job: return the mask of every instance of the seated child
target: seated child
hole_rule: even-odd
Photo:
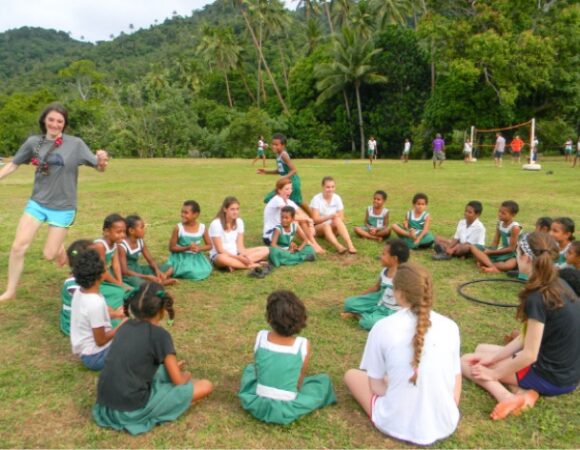
[[[378,190],[374,193],[373,200],[373,204],[367,207],[364,221],[365,225],[355,227],[354,230],[357,235],[363,238],[379,241],[381,241],[389,236],[391,231],[389,225],[389,210],[383,206],[387,199],[386,191]]]
[[[71,268],[71,276],[65,280],[61,292],[61,298],[62,306],[60,314],[60,329],[66,336],[70,336],[70,322],[72,298],[74,294],[80,287],[72,274],[72,269],[79,254],[92,246],[92,241],[88,240],[76,240],[67,248],[67,257],[69,265]]]
[[[94,241],[93,247],[101,257],[105,264],[106,270],[100,288],[100,292],[105,298],[107,305],[113,309],[119,308],[123,305],[125,297],[131,292],[133,288],[125,284],[122,277],[121,268],[117,251],[117,245],[120,244],[125,237],[126,226],[124,218],[118,214],[114,213],[105,218],[103,226],[103,237]],[[113,327],[118,324],[120,320],[113,320]]]
[[[580,241],[576,240],[571,243],[566,255],[566,268],[580,269]]]
[[[171,253],[168,263],[173,267],[173,277],[194,280],[203,280],[209,277],[212,271],[212,266],[208,259],[203,253],[211,249],[211,244],[207,229],[203,223],[199,223],[198,219],[201,211],[198,203],[193,200],[188,200],[183,203],[181,210],[181,216],[182,222],[176,225],[173,231],[169,246]]]
[[[411,249],[424,248],[430,247],[434,241],[434,237],[429,231],[430,223],[431,219],[430,214],[426,211],[428,204],[428,198],[426,194],[422,193],[418,193],[414,195],[412,202],[413,204],[413,209],[408,211],[404,221],[403,225],[393,224],[392,229],[398,236],[402,238]]]
[[[536,222],[535,227],[535,231],[538,232],[542,232],[549,233],[552,225],[553,221],[554,220],[549,217],[540,217]]]
[[[295,210],[292,206],[286,206],[281,209],[280,219],[282,224],[275,226],[272,236],[269,257],[271,264],[276,267],[283,265],[295,265],[305,261],[315,261],[315,250],[308,244],[308,240],[302,229],[294,222]],[[300,246],[293,242],[296,234],[302,241]]]
[[[192,380],[191,373],[183,371],[184,361],[178,361],[171,335],[160,324],[166,311],[172,321],[174,317],[173,299],[158,283],[146,282],[128,299],[124,306],[125,314],[131,318],[122,326],[111,345],[105,366],[99,378],[97,392],[97,400],[92,410],[93,418],[99,426],[112,428],[116,430],[126,430],[133,435],[149,431],[157,424],[175,420],[187,410],[193,402],[208,396],[213,390],[212,382],[205,380]]]
[[[449,240],[438,236],[435,237],[435,254],[432,259],[439,260],[444,260],[451,259],[452,256],[460,257],[464,257],[471,254],[470,245],[485,245],[485,237],[486,231],[485,227],[479,219],[483,209],[480,201],[470,201],[466,206],[464,212],[464,219],[460,220],[453,239]]]
[[[177,281],[171,277],[173,270],[169,264],[165,264],[160,267],[157,265],[144,241],[145,231],[145,222],[137,215],[131,215],[125,218],[126,228],[126,238],[118,245],[121,270],[123,277],[123,282],[135,288],[137,288],[146,281],[156,282],[163,285],[168,285],[173,284]],[[139,259],[142,253],[148,265],[139,265]]]
[[[73,275],[80,287],[73,295],[71,309],[70,333],[72,352],[80,357],[81,361],[87,368],[97,371],[102,369],[113,337],[117,331],[118,327],[112,328],[111,317],[120,319],[124,316],[122,308],[118,308],[109,314],[109,310],[102,295],[99,290],[101,282],[106,272],[104,263],[97,252],[93,249],[89,248],[77,256],[73,268]]]
[[[398,312],[377,322],[369,334],[359,369],[349,369],[344,378],[346,386],[379,431],[395,438],[418,445],[429,445],[454,433],[460,418],[458,406],[461,392],[460,339],[458,326],[450,319],[433,311],[433,283],[430,275],[421,265],[406,263],[399,266],[393,281],[396,301],[402,307]]]
[[[303,415],[336,402],[335,394],[329,377],[325,374],[306,376],[311,350],[310,343],[306,338],[294,335],[306,326],[307,313],[303,303],[293,292],[282,290],[271,293],[267,301],[266,315],[272,331],[263,330],[258,333],[254,349],[255,363],[248,365],[243,372],[240,389],[238,394],[243,408],[248,411],[257,419],[268,423],[289,424]]]
[[[563,268],[567,266],[567,254],[571,246],[572,241],[574,241],[575,224],[573,220],[567,217],[555,218],[551,226],[550,233],[557,243],[560,249],[559,256],[555,263],[556,267]]]
[[[343,317],[360,317],[359,324],[363,329],[370,330],[377,321],[394,313],[400,309],[394,297],[392,280],[396,273],[398,265],[407,262],[409,257],[409,249],[405,242],[401,239],[393,239],[385,243],[381,257],[381,264],[384,268],[380,273],[376,284],[359,296],[350,297],[345,300]]]
[[[485,247],[481,245],[471,245],[471,253],[476,259],[478,267],[485,272],[503,272],[515,269],[517,265],[515,253],[521,229],[521,225],[513,219],[519,211],[519,205],[514,201],[509,200],[503,202],[499,209],[495,236],[490,247]]]

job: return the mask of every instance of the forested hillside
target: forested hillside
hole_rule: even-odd
[[[556,149],[569,137],[575,138],[579,127],[580,83],[580,4],[573,0],[336,0],[329,2],[301,0],[296,11],[287,11],[279,0],[219,0],[188,17],[174,16],[147,29],[135,30],[127,16],[128,32],[109,41],[93,44],[72,40],[67,33],[26,27],[0,34],[0,155],[13,154],[26,136],[36,131],[36,116],[48,101],[61,100],[71,111],[71,132],[80,135],[93,147],[105,147],[118,156],[182,156],[204,154],[214,157],[251,156],[258,136],[282,131],[290,137],[289,148],[295,157],[348,157],[360,155],[369,134],[376,136],[382,156],[398,156],[406,136],[412,138],[414,155],[423,154],[436,131],[445,134],[451,155],[459,155],[464,134],[471,125],[492,128],[537,119],[539,136],[545,150]]]

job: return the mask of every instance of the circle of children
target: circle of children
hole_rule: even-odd
[[[365,213],[365,224],[353,230],[362,238],[385,242],[380,261],[382,266],[377,282],[363,294],[345,299],[343,316],[357,318],[361,327],[370,331],[359,369],[350,369],[343,378],[349,390],[381,433],[423,446],[452,435],[458,424],[462,375],[488,390],[498,401],[490,416],[497,420],[533,406],[539,395],[558,395],[574,391],[580,377],[580,303],[570,286],[559,278],[566,273],[577,290],[580,264],[580,241],[573,242],[574,223],[569,218],[539,219],[534,233],[523,235],[516,219],[518,204],[509,200],[500,204],[497,225],[491,247],[484,247],[486,230],[480,219],[482,203],[470,200],[451,240],[433,236],[429,229],[428,197],[422,193],[416,194],[402,224],[390,224],[385,191],[376,191]],[[181,221],[172,232],[168,264],[157,265],[145,242],[145,225],[142,217],[111,214],[104,221],[102,239],[76,241],[67,249],[73,276],[63,284],[61,329],[71,336],[72,348],[87,368],[101,371],[93,417],[98,425],[136,434],[146,432],[159,423],[175,420],[195,402],[211,394],[213,387],[209,380],[194,380],[177,359],[170,333],[159,325],[165,314],[174,319],[174,297],[164,288],[179,279],[200,280],[210,277],[213,268],[225,270],[247,269],[250,276],[262,278],[274,267],[312,261],[324,250],[315,239],[324,238],[340,253],[357,253],[343,219],[344,206],[331,177],[323,178],[322,191],[307,205],[303,202],[297,170],[285,149],[285,136],[276,134],[270,144],[277,156],[277,170],[258,169],[258,174],[280,174],[275,190],[265,198],[263,239],[266,246],[246,248],[239,201],[227,196],[209,228],[199,222],[200,207],[196,201],[184,201],[181,211]],[[298,334],[306,325],[307,313],[303,302],[291,291],[280,290],[269,294],[265,313],[271,329],[258,332],[254,348],[254,362],[244,369],[238,396],[244,409],[256,418],[269,423],[288,424],[303,415],[337,401],[328,375],[306,376],[312,344]],[[420,265],[409,261],[410,249],[435,247],[434,259],[472,256],[481,269],[488,272],[513,271],[527,282],[521,293],[517,316],[525,325],[525,331],[503,347],[481,343],[472,354],[460,356],[459,328],[453,321],[433,311],[433,284],[431,275]],[[139,264],[142,254],[147,265]]]

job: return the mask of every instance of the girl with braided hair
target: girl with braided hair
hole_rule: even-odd
[[[460,349],[459,329],[454,322],[432,310],[433,296],[433,285],[431,276],[423,267],[415,263],[405,263],[400,265],[393,280],[395,297],[401,309],[394,314],[378,321],[370,331],[359,370],[351,368],[344,376],[345,382],[352,395],[370,417],[373,424],[382,432],[392,437],[420,445],[429,445],[452,434],[456,429],[459,419],[458,406],[461,392]]]
[[[527,408],[533,407],[539,395],[554,396],[574,391],[580,380],[580,301],[570,287],[560,277],[554,263],[559,254],[559,246],[555,239],[547,233],[535,232],[523,237],[518,244],[517,257],[519,271],[527,278],[527,282],[518,296],[520,301],[516,316],[523,324],[523,332],[505,346],[479,344],[473,353],[462,356],[462,374],[488,391],[498,402],[490,415],[493,420],[503,419],[509,415],[517,415]]]
[[[166,312],[172,322],[174,317],[173,298],[159,283],[146,282],[125,301],[125,313],[130,319],[121,327],[112,344],[98,383],[97,401],[92,410],[93,418],[99,426],[112,428],[118,430],[125,430],[134,435],[147,432],[157,424],[175,420],[188,409],[192,402],[199,400],[209,395],[214,388],[209,380],[193,380],[189,372],[183,371],[184,361],[178,361],[171,336],[160,324]]]

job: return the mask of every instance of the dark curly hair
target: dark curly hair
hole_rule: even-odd
[[[121,215],[117,213],[114,213],[109,215],[104,219],[103,226],[102,230],[108,230],[112,228],[115,223],[120,222],[125,222],[125,220]]]
[[[129,318],[129,313],[134,317],[138,319],[148,319],[154,317],[163,309],[168,313],[170,319],[173,320],[175,315],[173,307],[174,303],[173,297],[159,284],[154,282],[146,282],[141,285],[139,289],[135,291],[125,299],[124,306],[124,313]]]
[[[200,213],[201,211],[200,206],[198,202],[194,200],[187,200],[183,202],[183,206],[186,206],[190,208],[193,213]]]
[[[93,241],[84,239],[80,239],[75,241],[68,247],[66,252],[69,265],[72,269],[79,255],[93,245]]]
[[[397,238],[386,242],[385,246],[389,247],[389,254],[392,256],[396,256],[400,265],[408,261],[410,255],[410,251],[408,246],[403,239]]]
[[[429,203],[428,196],[424,193],[418,192],[420,193],[417,193],[413,196],[412,203],[414,205],[420,200],[424,200],[427,205]]]
[[[124,220],[126,225],[127,230],[135,228],[139,222],[142,222],[143,220],[139,215],[135,214],[127,216]]]
[[[280,290],[272,292],[267,298],[266,319],[274,331],[283,336],[292,336],[306,327],[306,323],[307,317],[305,305],[293,292],[286,290]]]
[[[105,270],[105,264],[98,253],[95,249],[89,248],[79,254],[76,258],[72,267],[72,272],[77,283],[83,288],[91,288],[101,277]]]

